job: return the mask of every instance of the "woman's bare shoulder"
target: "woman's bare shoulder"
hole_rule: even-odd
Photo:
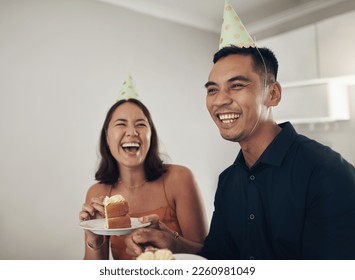
[[[181,176],[188,177],[193,177],[192,171],[187,167],[185,166],[174,164],[170,164],[168,165],[167,166],[167,173],[166,177],[169,178],[181,178]]]
[[[89,188],[87,192],[87,197],[96,197],[105,196],[109,193],[110,187],[111,186],[106,184],[100,183],[96,183],[89,187]]]
[[[168,170],[166,176],[166,185],[170,188],[174,189],[175,190],[182,190],[182,189],[186,190],[197,187],[196,186],[196,182],[194,176],[192,172],[188,167],[180,165],[171,164],[168,166]]]

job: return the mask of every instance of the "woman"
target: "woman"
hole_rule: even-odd
[[[159,220],[169,227],[172,233],[180,235],[193,242],[202,243],[207,233],[206,219],[195,181],[190,170],[182,166],[164,164],[159,156],[158,141],[158,136],[148,109],[139,101],[135,99],[120,100],[114,104],[108,112],[101,132],[100,145],[101,161],[95,177],[98,182],[89,188],[80,215],[81,220],[104,218],[103,197],[121,194],[129,203],[131,217],[140,217],[155,214],[159,216]],[[85,230],[85,254],[84,259],[109,259],[109,245],[111,242],[111,252],[114,259],[133,259],[126,253],[125,236],[101,236]]]

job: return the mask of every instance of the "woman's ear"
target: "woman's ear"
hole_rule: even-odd
[[[276,81],[276,82],[273,83],[269,85],[269,94],[266,103],[267,106],[277,106],[279,103],[281,99],[282,88],[281,87],[280,83]]]

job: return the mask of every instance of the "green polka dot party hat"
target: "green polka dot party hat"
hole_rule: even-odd
[[[140,98],[136,89],[132,76],[129,75],[124,82],[120,91],[119,94],[118,100],[122,100],[135,99],[140,100]]]
[[[223,23],[222,24],[220,40],[219,49],[230,46],[234,45],[234,46],[247,48],[250,47],[256,47],[256,45],[235,11],[231,5],[228,0],[225,0],[223,19]]]

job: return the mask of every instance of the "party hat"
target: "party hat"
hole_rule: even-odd
[[[257,46],[253,40],[238,16],[229,2],[225,0],[224,13],[223,17],[223,21],[220,40],[219,49],[233,45],[239,47],[244,47],[246,48],[251,47],[255,48]]]
[[[135,99],[140,100],[140,99],[133,81],[133,78],[129,75],[126,80],[125,80],[119,93],[119,96],[118,100],[126,99],[125,100],[132,98]]]

